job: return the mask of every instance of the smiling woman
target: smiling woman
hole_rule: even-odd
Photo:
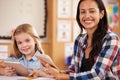
[[[16,27],[18,25],[24,23],[28,23],[35,27],[38,33],[41,38],[45,38],[46,36],[46,29],[47,9],[46,10],[47,6],[47,0],[11,0],[13,1],[9,0],[0,0],[0,29],[1,27],[0,32],[0,39],[11,39],[11,35],[13,31]]]

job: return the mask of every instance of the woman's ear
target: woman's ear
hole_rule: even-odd
[[[103,9],[100,13],[100,18],[101,20],[104,16],[104,11]]]

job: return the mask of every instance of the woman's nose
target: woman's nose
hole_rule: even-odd
[[[90,17],[90,13],[88,12],[86,12],[85,15],[86,19],[88,17]]]
[[[84,15],[86,17],[84,18],[90,17],[90,14],[87,10]]]

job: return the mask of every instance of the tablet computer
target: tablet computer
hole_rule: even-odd
[[[5,65],[8,66],[12,67],[16,69],[16,73],[21,76],[28,76],[29,72],[27,69],[28,68],[26,68],[19,62],[17,62],[5,61]]]

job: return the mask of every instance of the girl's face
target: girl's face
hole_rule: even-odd
[[[25,55],[33,55],[35,52],[35,41],[34,40],[29,34],[25,33],[21,33],[15,36],[15,37],[18,48],[21,53]]]
[[[86,30],[90,30],[88,29],[92,30],[90,29],[95,30],[97,28],[99,21],[103,16],[103,11],[100,13],[99,9],[96,2],[93,0],[84,0],[80,5],[79,7],[80,11],[79,17],[80,19],[81,24],[85,27]]]

